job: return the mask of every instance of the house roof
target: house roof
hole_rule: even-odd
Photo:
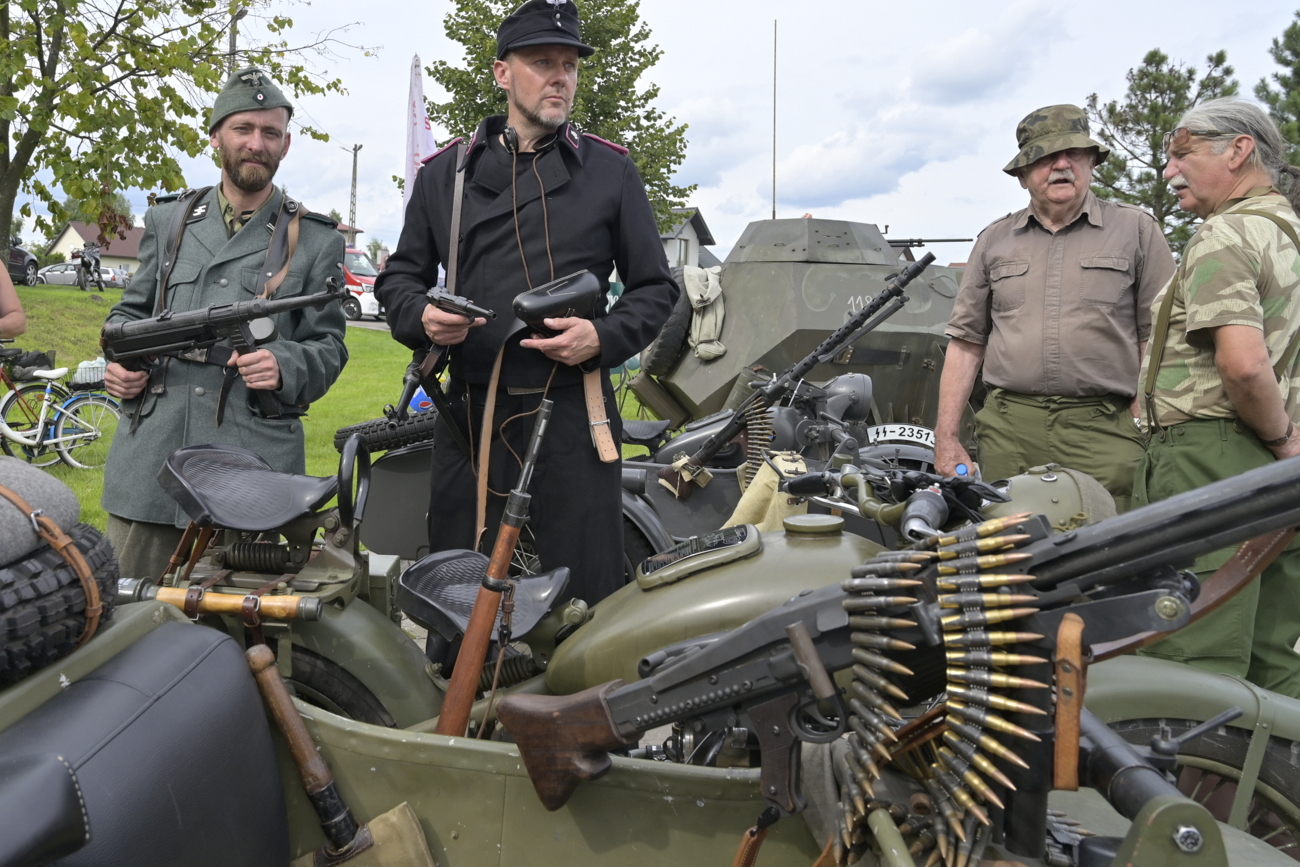
[[[680,214],[682,219],[666,232],[661,232],[660,238],[665,240],[679,237],[687,224],[692,225],[699,239],[701,246],[710,246],[716,243],[698,208],[673,208],[673,213]]]
[[[143,227],[134,227],[125,230],[126,238],[119,238],[115,232],[108,238],[107,243],[101,244],[101,255],[138,260],[140,243],[144,231]],[[52,249],[62,238],[67,231],[71,230],[80,238],[82,243],[97,243],[101,232],[99,226],[81,221],[70,221],[63,230],[52,240],[47,249]]]
[[[714,254],[705,247],[701,246],[698,256],[698,267],[703,268],[707,268],[721,265],[722,261]]]

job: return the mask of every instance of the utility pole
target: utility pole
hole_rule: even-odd
[[[776,200],[777,136],[777,21],[774,18],[773,37],[773,89],[772,110],[773,122],[772,145],[772,219],[776,220]]]
[[[353,159],[349,219],[350,232],[348,234],[348,245],[355,247],[356,243],[356,201],[358,153],[362,148],[363,144],[356,144],[351,149]],[[342,149],[346,151],[350,149],[346,148]]]
[[[228,56],[229,74],[233,75],[236,69],[236,52],[237,30],[237,23],[245,17],[248,11],[246,7],[241,6],[233,12],[229,28],[229,52]]]

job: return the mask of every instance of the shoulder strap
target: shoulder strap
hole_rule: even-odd
[[[450,294],[456,294],[459,250],[461,231],[465,177],[468,167],[462,164],[469,145],[460,140],[457,145],[456,165],[457,165],[450,225],[450,235],[446,268],[446,291]]]
[[[200,201],[213,187],[209,186],[195,190],[188,190],[181,193],[177,199],[177,206],[169,226],[164,248],[163,261],[158,270],[158,282],[155,301],[154,316],[160,315],[166,308],[166,286],[174,267],[187,222],[190,201]]]
[[[85,595],[85,611],[86,623],[77,645],[84,645],[96,631],[103,610],[98,586],[91,570],[84,557],[71,538],[51,519],[43,514],[43,510],[33,509],[21,495],[6,486],[0,485],[0,495],[11,502],[30,519],[34,531],[52,548],[60,555],[78,577]]]
[[[286,277],[298,242],[300,230],[300,220],[307,210],[297,202],[285,195],[278,216],[262,269],[259,273],[257,297],[270,299]]]
[[[1292,242],[1300,254],[1300,237],[1291,223],[1279,215],[1271,212],[1253,209],[1236,210],[1232,213],[1253,215],[1265,218],[1275,223]],[[1275,378],[1281,378],[1282,374],[1290,365],[1290,361],[1294,359],[1297,348],[1300,348],[1300,328],[1295,334],[1273,368]]]

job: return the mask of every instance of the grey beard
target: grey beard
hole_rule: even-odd
[[[555,131],[567,121],[567,112],[563,112],[558,118],[554,117],[545,117],[536,111],[519,106],[516,106],[522,116],[531,124],[541,129],[551,132]]]

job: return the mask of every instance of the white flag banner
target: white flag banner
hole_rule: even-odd
[[[436,150],[430,122],[427,115],[422,84],[422,70],[419,56],[415,55],[412,59],[407,112],[408,133],[404,187],[403,214],[413,188],[416,174],[425,159],[432,155]]]

